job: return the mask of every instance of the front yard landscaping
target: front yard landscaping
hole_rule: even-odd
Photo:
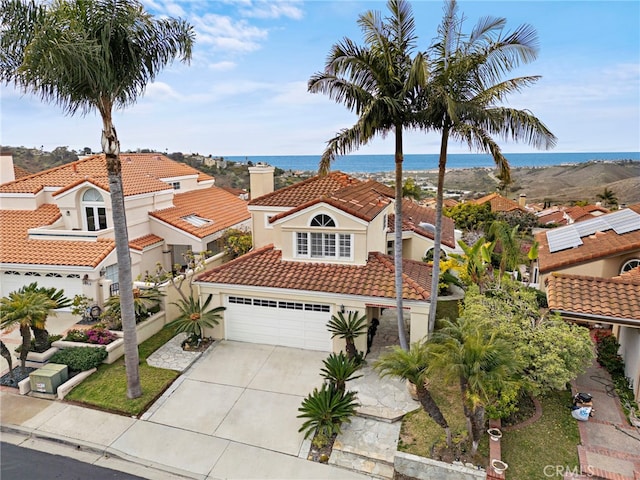
[[[488,435],[484,435],[480,443],[477,455],[470,457],[470,445],[467,439],[466,417],[464,416],[460,397],[460,391],[457,385],[446,385],[435,378],[429,385],[429,390],[449,423],[452,433],[452,438],[454,447],[453,451],[446,448],[446,438],[444,430],[421,408],[407,414],[403,421],[398,446],[399,451],[450,463],[456,460],[465,463],[469,462],[486,468],[488,464],[489,440]]]
[[[556,466],[561,466],[568,471],[575,471],[579,461],[577,451],[577,446],[580,442],[579,432],[577,422],[571,415],[569,407],[571,403],[571,394],[568,390],[560,392],[553,392],[539,399],[542,406],[542,416],[537,422],[522,428],[503,432],[501,445],[502,453],[502,458],[509,466],[506,475],[507,479],[525,479],[532,480],[549,478],[549,471],[555,472]],[[546,465],[551,465],[554,470],[544,470]]]
[[[139,355],[140,359],[139,372],[143,393],[141,397],[134,399],[127,399],[126,371],[123,357],[112,364],[103,364],[99,366],[97,371],[66,395],[65,400],[128,416],[138,416],[146,410],[179,375],[177,371],[161,369],[149,366],[146,362],[147,357],[175,336],[175,330],[165,327],[156,334],[139,345]]]

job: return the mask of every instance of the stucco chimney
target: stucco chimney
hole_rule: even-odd
[[[519,199],[518,202],[519,206],[524,208],[526,205],[526,194],[523,193],[519,195]]]
[[[251,199],[255,199],[259,197],[274,191],[274,175],[275,167],[269,165],[264,163],[259,163],[252,167],[249,167],[250,179],[250,193]]]
[[[0,184],[2,184],[16,180],[15,179],[15,175],[13,159],[11,151],[3,149],[0,153]]]

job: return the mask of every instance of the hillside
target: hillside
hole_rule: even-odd
[[[596,195],[602,193],[605,187],[614,192],[620,204],[632,204],[640,202],[640,161],[618,161],[614,162],[594,161],[580,164],[563,165],[533,168],[512,168],[513,182],[509,189],[508,196],[515,199],[522,193],[526,194],[528,202],[537,202],[550,201],[555,204],[563,204],[578,201],[586,201],[593,203],[597,200]],[[469,192],[471,196],[496,191],[498,183],[494,176],[495,170],[487,168],[476,168],[472,169],[448,169],[445,179],[445,188],[449,190],[458,190]],[[418,180],[436,185],[437,172],[409,172],[406,176],[413,176]]]

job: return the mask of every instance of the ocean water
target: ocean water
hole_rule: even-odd
[[[640,152],[575,152],[573,153],[521,153],[505,154],[512,167],[538,167],[554,165],[583,163],[591,161],[614,160],[640,160]],[[338,170],[349,173],[364,172],[370,173],[394,171],[394,155],[349,155],[336,158],[330,170]],[[287,170],[317,171],[320,159],[320,155],[304,155],[300,156],[232,156],[223,158],[231,161],[244,162],[250,161],[254,163],[261,162]],[[459,168],[490,167],[495,166],[492,157],[487,154],[447,154],[447,168]],[[438,161],[438,154],[413,154],[405,156],[403,163],[403,171],[430,170],[437,169]]]

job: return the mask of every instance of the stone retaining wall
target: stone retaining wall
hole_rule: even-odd
[[[444,480],[483,480],[487,478],[485,471],[467,467],[455,465],[419,456],[398,451],[395,455],[394,462],[395,471],[401,474],[421,480],[429,480],[433,479]]]

